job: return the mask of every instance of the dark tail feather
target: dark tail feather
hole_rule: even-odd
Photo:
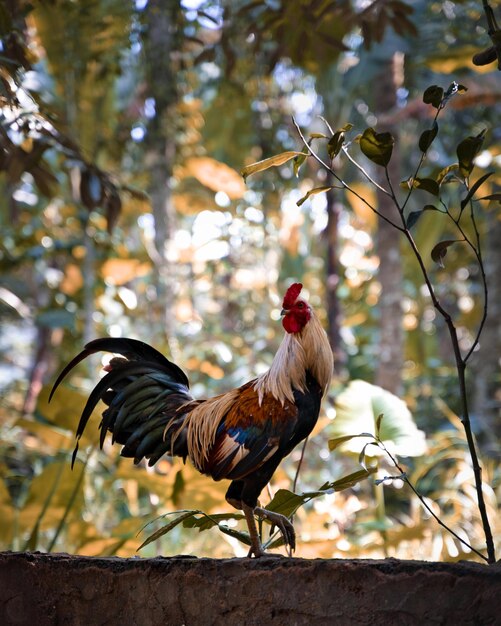
[[[150,361],[160,366],[181,384],[189,388],[189,382],[185,373],[175,364],[170,361],[156,349],[141,341],[127,338],[100,338],[87,343],[82,352],[66,365],[57,378],[49,395],[49,402],[50,402],[57,388],[70,371],[78,364],[86,358],[94,353],[102,351],[120,354],[132,361]]]
[[[67,365],[58,377],[50,394],[49,401],[59,385],[72,368],[88,356],[99,351],[107,351],[120,354],[127,358],[114,358],[110,361],[108,373],[99,381],[91,393],[82,412],[76,433],[77,443],[72,459],[72,467],[75,461],[79,442],[91,415],[99,401],[103,400],[108,407],[103,413],[100,429],[100,444],[102,448],[107,432],[112,432],[113,440],[123,445],[122,455],[134,457],[136,463],[144,456],[150,460],[150,466],[165,453],[187,456],[185,437],[178,432],[184,418],[183,406],[193,402],[188,385],[188,379],[182,370],[149,345],[137,340],[110,338],[95,340],[86,345],[84,350]]]

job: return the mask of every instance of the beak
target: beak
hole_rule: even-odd
[[[284,308],[282,308],[281,313],[280,312],[281,317],[285,316],[287,314],[288,310]]]

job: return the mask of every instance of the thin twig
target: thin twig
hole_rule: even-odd
[[[298,481],[301,468],[304,457],[307,444],[309,438],[307,436],[302,446],[300,458],[297,467],[292,487],[292,491],[294,492],[296,491],[297,483]]]
[[[411,180],[414,181],[418,174],[421,168],[426,157],[427,150],[423,152],[422,151],[421,156],[413,176]],[[409,200],[413,190],[413,186],[411,186],[403,203],[401,209],[403,213],[407,204]],[[439,106],[433,120],[432,125],[436,123],[440,113],[443,108],[442,106]]]
[[[424,498],[411,482],[404,471],[401,467],[396,459],[389,451],[381,440],[377,439],[378,443],[391,460],[396,468],[400,473],[399,478],[405,482],[411,489],[431,516],[437,521],[437,523],[451,534],[459,541],[484,560],[489,563],[489,559],[463,539],[453,530],[444,523],[433,511]]]
[[[462,416],[461,420],[464,428],[471,458],[479,509],[486,540],[489,564],[495,562],[495,550],[483,494],[482,485],[481,468],[479,462],[469,417],[468,401],[465,376],[466,362],[461,353],[457,331],[451,316],[441,305],[437,298],[420,254],[410,231],[406,228],[404,233],[411,245],[420,267],[435,308],[441,313],[449,332],[455,360],[462,408]]]
[[[385,189],[375,181],[361,165],[357,162],[353,158],[349,153],[347,146],[343,146],[342,149],[343,152],[351,163],[364,175],[364,177],[383,193],[393,198],[392,194]]]
[[[487,318],[488,305],[489,299],[487,280],[485,272],[485,268],[483,262],[481,245],[479,232],[474,215],[473,202],[473,198],[470,201],[470,214],[477,242],[476,248],[474,248],[475,253],[480,270],[482,281],[484,301],[483,312],[481,320],[478,327],[476,335],[472,344],[464,359],[465,364],[466,364],[479,342],[480,337]]]

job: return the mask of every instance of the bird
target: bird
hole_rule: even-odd
[[[302,441],[310,435],[318,419],[322,398],[326,395],[333,374],[333,356],[329,341],[318,317],[306,298],[301,297],[302,283],[294,283],[287,290],[283,299],[281,315],[284,335],[269,370],[243,385],[207,399],[195,399],[190,391],[188,378],[181,368],[148,344],[132,338],[99,338],[89,342],[84,348],[59,374],[49,395],[49,402],[62,381],[75,366],[91,354],[103,351],[115,354],[104,368],[106,372],[90,394],[81,415],[76,432],[76,444],[72,459],[72,468],[78,451],[78,444],[93,411],[100,400],[106,405],[100,425],[100,448],[104,443],[107,433],[111,433],[112,441],[122,445],[121,456],[133,458],[136,464],[145,458],[152,467],[163,455],[189,458],[195,469],[217,481],[226,479],[231,481],[225,496],[227,502],[235,508],[243,511],[249,532],[250,542],[249,557],[263,557],[266,553],[257,530],[256,518],[267,519],[280,530],[289,555],[296,549],[295,528],[286,516],[261,507],[258,498],[282,460]]]

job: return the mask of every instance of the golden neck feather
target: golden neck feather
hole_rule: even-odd
[[[333,369],[333,357],[327,336],[313,310],[312,316],[301,332],[292,334],[286,333],[268,372],[258,377],[254,386],[259,395],[260,403],[265,393],[270,393],[283,404],[286,399],[294,403],[293,388],[302,392],[306,391],[306,371],[309,370],[313,376],[317,380],[325,395],[331,380]]]

